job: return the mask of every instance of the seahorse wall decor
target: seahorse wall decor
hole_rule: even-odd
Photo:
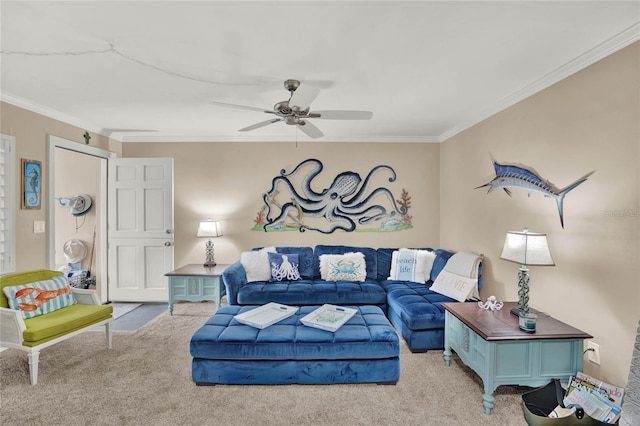
[[[543,179],[529,167],[524,167],[513,165],[500,164],[492,159],[496,176],[489,182],[476,188],[489,187],[488,193],[499,189],[503,189],[507,195],[512,196],[509,187],[518,187],[526,189],[529,197],[533,191],[541,193],[546,197],[554,198],[557,204],[561,225],[564,229],[563,210],[563,201],[568,192],[574,189],[579,185],[586,181],[589,176],[595,172],[595,170],[585,175],[563,189],[559,189],[554,186],[547,180]]]
[[[400,197],[396,199],[390,189],[380,187],[370,190],[371,180],[375,174],[385,172],[389,174],[388,182],[394,182],[397,174],[391,166],[379,165],[370,170],[364,181],[357,172],[348,171],[338,174],[334,179],[330,187],[317,192],[311,188],[312,181],[323,171],[323,163],[316,159],[306,159],[299,164],[291,171],[281,170],[279,175],[272,179],[271,187],[263,196],[264,204],[257,214],[253,230],[268,232],[297,230],[301,232],[311,230],[329,234],[339,229],[348,232],[384,232],[397,231],[412,228],[411,217],[408,213],[411,206],[411,198],[406,190],[402,189]],[[310,170],[303,175],[302,169]]]

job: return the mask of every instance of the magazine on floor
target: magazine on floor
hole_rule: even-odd
[[[579,406],[592,418],[600,421],[604,423],[615,423],[619,419],[621,412],[620,402],[625,391],[621,388],[601,381],[582,372],[578,372],[576,376],[570,377],[563,403],[566,408],[558,406],[549,416],[552,417],[563,417],[569,415],[573,412],[572,406]]]

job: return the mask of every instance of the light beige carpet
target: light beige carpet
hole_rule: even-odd
[[[198,388],[191,380],[190,336],[216,311],[214,303],[178,303],[173,316],[163,313],[136,332],[114,332],[113,349],[105,350],[103,333],[84,333],[41,352],[38,385],[30,386],[26,353],[11,349],[1,352],[0,424],[13,425],[279,425],[525,425],[521,405],[521,394],[529,388],[511,386],[497,388],[494,413],[485,416],[482,404],[482,382],[476,375],[457,360],[446,368],[440,350],[421,354],[412,354],[403,343],[401,358],[401,376],[397,385],[356,384],[349,385],[207,386]]]

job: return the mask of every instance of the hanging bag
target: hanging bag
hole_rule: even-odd
[[[548,417],[551,412],[559,405],[563,408],[564,390],[560,383],[559,379],[553,379],[549,384],[526,393],[522,395],[523,405],[523,410],[525,419],[530,426],[592,426],[609,425],[609,423],[605,423],[595,419],[586,414],[582,408],[578,406],[572,414],[566,417],[554,418]]]

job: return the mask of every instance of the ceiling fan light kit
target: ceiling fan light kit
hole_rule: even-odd
[[[222,106],[263,112],[269,114],[273,114],[279,117],[248,126],[238,130],[244,132],[253,130],[278,122],[282,121],[286,124],[298,126],[300,130],[312,138],[319,138],[325,135],[317,127],[306,120],[307,119],[360,120],[368,120],[372,118],[372,112],[368,111],[342,110],[310,111],[310,105],[319,94],[319,89],[311,85],[303,85],[299,80],[289,79],[284,81],[284,88],[290,92],[289,100],[281,101],[274,104],[273,110],[263,109],[255,107],[212,101],[211,103]]]

